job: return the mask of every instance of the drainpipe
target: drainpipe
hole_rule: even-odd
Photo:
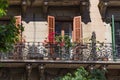
[[[114,19],[114,15],[112,15],[112,25],[111,29],[112,33],[112,46],[113,52],[112,50],[113,55],[113,59],[115,62],[116,55],[115,42],[115,28]]]

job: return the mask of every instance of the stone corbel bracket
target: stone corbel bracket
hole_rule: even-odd
[[[104,22],[105,19],[106,17],[106,11],[109,4],[109,2],[107,1],[100,1],[98,6],[100,11],[100,13]]]
[[[26,66],[27,76],[27,80],[30,80],[30,76],[32,69],[32,65],[31,64],[27,64]]]
[[[21,2],[22,14],[24,17],[26,15],[26,11],[27,11],[28,4],[27,0],[22,0]]]
[[[38,67],[40,80],[45,80],[44,77],[45,79],[44,73],[45,65],[43,64],[39,64]]]

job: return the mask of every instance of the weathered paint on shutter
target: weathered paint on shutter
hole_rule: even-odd
[[[78,17],[74,17],[73,24],[73,42],[81,43],[82,41],[82,33],[81,20],[81,16],[76,16]]]
[[[55,32],[55,17],[53,16],[48,16],[48,39],[50,43],[53,43],[54,42]]]

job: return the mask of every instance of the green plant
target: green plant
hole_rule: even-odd
[[[89,73],[82,67],[81,67],[77,69],[73,74],[69,73],[61,78],[60,80],[88,80]]]
[[[83,68],[85,67],[81,67],[77,69],[73,74],[69,73],[68,73],[64,76],[63,77],[59,77],[53,80],[106,80],[105,73],[106,72],[98,69],[95,69],[90,72],[88,72],[88,71]]]
[[[106,80],[105,73],[106,71],[98,69],[93,69],[90,73],[90,80]]]
[[[0,0],[0,17],[5,16],[7,11],[8,5],[8,0]]]
[[[0,25],[0,38],[1,36],[0,41],[0,52],[6,52],[12,49],[14,44],[19,41],[19,36],[20,38],[19,34],[24,30],[23,26],[19,25],[16,27],[15,20],[16,19],[12,19],[9,24],[5,25]]]
[[[10,20],[10,23],[5,25],[4,23],[4,25],[0,25],[0,52],[6,52],[12,49],[14,44],[19,41],[19,34],[22,33],[23,29],[24,30],[23,26],[19,25],[18,24],[16,28],[16,23],[15,25],[16,21],[16,20],[12,18]],[[9,0],[0,0],[0,18],[7,15],[8,1]]]
[[[59,35],[57,36],[56,34],[55,39],[56,43],[58,43],[62,48],[64,46],[65,48],[69,48],[73,45],[72,44],[68,35],[64,35],[64,36]]]

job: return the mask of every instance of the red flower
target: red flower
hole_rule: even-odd
[[[60,44],[61,47],[65,46],[65,44],[66,43],[62,42]]]
[[[55,32],[51,32],[50,34],[49,32],[48,38],[50,42],[53,42],[55,39]]]

